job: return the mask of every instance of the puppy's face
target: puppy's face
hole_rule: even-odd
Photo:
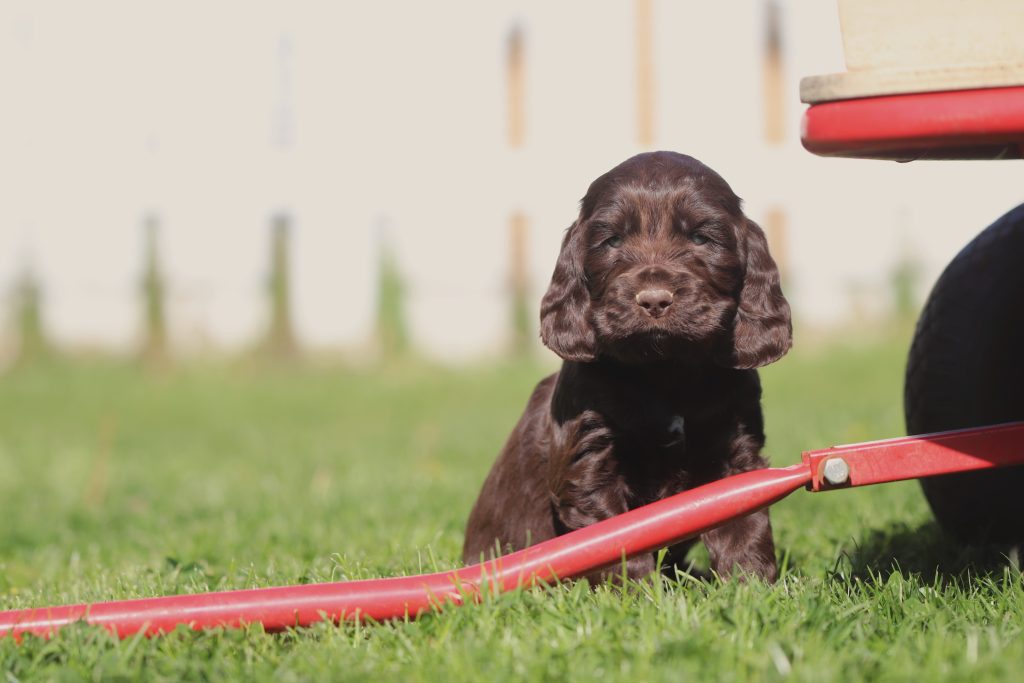
[[[790,311],[779,287],[778,273],[760,229],[742,214],[739,199],[720,176],[693,158],[673,153],[660,152],[635,156],[594,181],[583,200],[579,217],[566,236],[552,282],[542,304],[542,335],[546,344],[567,360],[592,361],[600,355],[631,363],[670,358],[700,361],[710,358],[725,366],[741,368],[761,366],[782,356],[791,344]]]
[[[626,167],[632,172],[599,182],[587,199],[589,213],[580,225],[585,283],[590,298],[591,322],[602,352],[624,360],[638,360],[706,351],[729,325],[736,312],[744,271],[739,253],[738,200],[718,178],[699,178],[682,171],[675,162],[667,168],[647,163]]]

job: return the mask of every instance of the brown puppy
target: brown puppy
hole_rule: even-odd
[[[595,180],[582,201],[579,217],[566,234],[550,286],[541,304],[541,333],[544,343],[565,360],[560,372],[540,382],[487,479],[468,521],[463,558],[471,563],[496,551],[522,548],[716,479],[765,466],[760,382],[755,368],[779,359],[791,346],[790,312],[762,231],[741,212],[740,200],[720,176],[693,158],[669,151],[637,155]],[[774,582],[778,572],[767,510],[731,522],[702,536],[714,571],[723,577],[740,570]],[[629,560],[629,577],[638,578],[655,569],[653,554]],[[690,543],[670,548],[670,564],[683,562]]]

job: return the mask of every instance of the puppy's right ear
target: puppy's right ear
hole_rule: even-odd
[[[596,340],[594,330],[590,322],[590,297],[586,285],[583,266],[584,248],[578,220],[567,230],[550,284],[541,302],[541,336],[544,344],[565,360],[584,362],[594,361],[596,355]]]

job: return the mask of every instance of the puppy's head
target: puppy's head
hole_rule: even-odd
[[[739,199],[720,176],[694,158],[666,151],[636,155],[594,181],[582,201],[579,217],[566,234],[549,289],[541,304],[541,334],[545,344],[566,360],[589,362],[601,356],[629,362],[672,359],[702,361],[709,358],[726,367],[754,368],[781,358],[791,346],[791,312],[780,288],[778,271],[769,253],[763,231],[742,213]]]

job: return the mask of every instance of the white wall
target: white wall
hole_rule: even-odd
[[[61,342],[129,348],[137,336],[142,216],[151,209],[161,215],[163,256],[171,285],[172,334],[180,345],[234,348],[249,342],[262,329],[270,215],[285,208],[294,215],[295,323],[304,342],[318,347],[365,344],[372,326],[375,248],[383,233],[394,243],[411,292],[410,319],[417,344],[437,357],[462,358],[492,354],[506,336],[507,214],[518,207],[531,218],[530,268],[536,300],[544,290],[561,238],[589,181],[635,151],[633,2],[435,0],[431,2],[49,2],[8,0],[0,6],[0,288],[7,289],[28,261],[46,285],[46,323]],[[798,77],[843,69],[835,6],[823,0],[785,2],[786,73],[792,134],[779,150],[760,142],[761,2],[655,2],[657,146],[693,154],[718,170],[742,197],[755,220],[770,206],[783,205],[790,215],[791,298],[803,321],[832,324],[851,315],[849,289],[856,283],[881,307],[885,278],[903,252],[914,252],[930,280],[973,233],[1024,199],[1020,162],[940,162],[908,164],[818,159],[798,146]],[[514,22],[526,30],[527,125],[525,149],[510,152],[505,145],[504,40]],[[289,101],[291,145],[274,143],[281,101]]]

